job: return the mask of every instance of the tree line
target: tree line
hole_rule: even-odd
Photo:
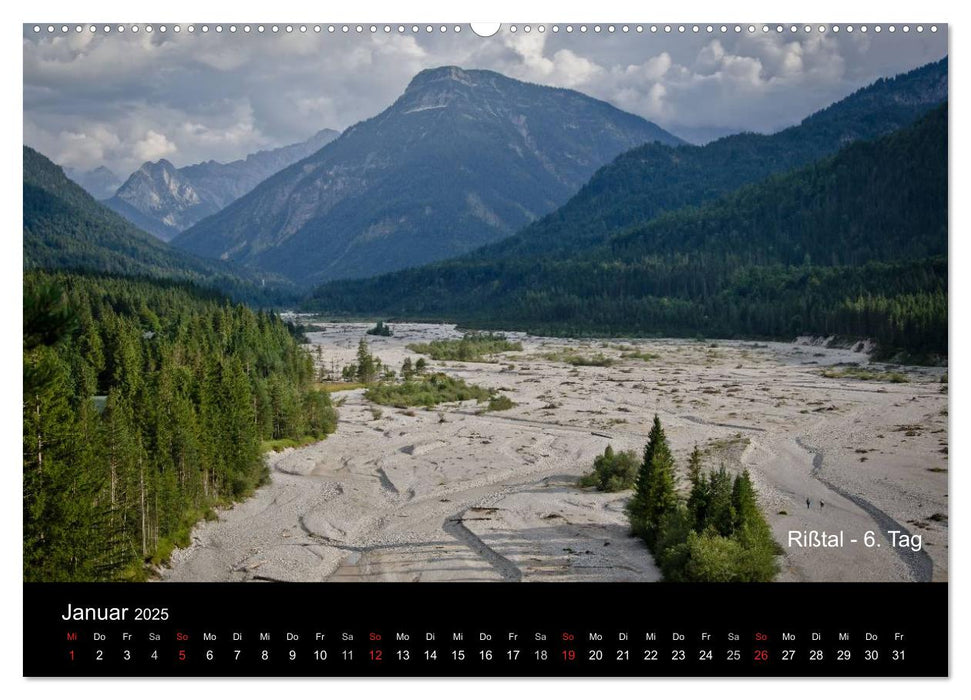
[[[28,272],[24,279],[23,372],[24,577],[26,581],[86,581],[140,579],[146,575],[146,565],[164,561],[173,547],[187,544],[191,527],[215,507],[246,496],[268,476],[262,457],[264,441],[311,436],[322,437],[336,429],[336,413],[326,392],[316,390],[313,362],[274,313],[255,312],[220,295],[180,283],[68,273]]]

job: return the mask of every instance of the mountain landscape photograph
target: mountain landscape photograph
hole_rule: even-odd
[[[228,25],[131,25],[130,31],[23,25],[23,581],[516,582],[924,582],[948,580],[948,360],[949,144],[947,27],[753,25],[671,33],[643,25],[505,25],[492,37],[477,36],[468,26],[270,26]]]

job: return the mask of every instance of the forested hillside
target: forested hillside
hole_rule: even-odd
[[[292,288],[278,279],[272,277],[266,287],[259,273],[241,273],[218,261],[204,260],[186,252],[174,249],[139,229],[94,199],[78,185],[66,177],[62,169],[37,151],[23,146],[23,248],[25,268],[87,270],[123,275],[134,275],[190,281],[218,288],[238,298],[264,304],[292,297]]]
[[[326,392],[315,390],[313,365],[279,317],[237,305],[215,293],[176,283],[28,270],[24,285],[23,372],[24,581],[93,581],[143,578],[146,564],[166,559],[173,546],[187,544],[190,527],[214,507],[247,495],[267,476],[262,456],[262,441],[325,435],[336,427],[336,415]]]
[[[712,200],[742,186],[808,164],[833,153],[853,141],[877,138],[909,125],[947,98],[947,58],[896,77],[883,79],[804,119],[800,124],[773,134],[744,133],[728,136],[701,147],[686,145],[673,147],[651,142],[625,153],[603,168],[564,206],[511,237],[470,254],[472,258],[493,260],[532,257],[575,257],[586,247],[598,245],[620,230],[649,221],[660,213]]]
[[[482,325],[571,335],[630,334],[789,337],[804,333],[876,338],[885,350],[902,349],[914,353],[947,353],[947,109],[945,104],[912,126],[872,142],[858,142],[817,163],[740,190],[701,207],[684,208],[628,230],[572,258],[546,260],[461,260],[361,281],[333,283],[317,290],[310,305],[321,311],[345,311],[417,318],[445,318]]]

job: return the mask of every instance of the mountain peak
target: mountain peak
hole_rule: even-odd
[[[225,258],[289,276],[303,284],[341,277],[365,276],[457,255],[506,236],[566,201],[596,170],[626,150],[649,141],[677,145],[681,140],[650,122],[578,92],[524,82],[491,71],[446,65],[418,72],[403,93],[384,111],[347,129],[342,136],[303,161],[288,168],[227,208],[180,234],[174,245],[214,258]]]
[[[249,154],[245,158],[227,163],[210,160],[178,168],[166,159],[143,163],[106,202],[108,206],[145,230],[164,240],[168,240],[200,220],[220,210],[251,190],[268,177],[315,152],[338,136],[338,132],[324,128],[306,141]]]
[[[414,76],[407,87],[405,93],[428,86],[428,85],[445,81],[454,81],[469,86],[475,86],[476,83],[471,72],[456,66],[443,66],[424,70]]]
[[[143,163],[139,170],[150,174],[157,172],[165,173],[166,172],[174,172],[176,169],[172,163],[166,159],[162,158],[155,162],[149,161]]]

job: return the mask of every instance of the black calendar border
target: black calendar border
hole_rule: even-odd
[[[722,584],[633,583],[377,583],[24,583],[24,676],[34,677],[528,677],[943,677],[949,674],[948,583],[820,583]],[[72,645],[80,656],[91,650],[93,632],[107,635],[105,654],[114,650],[124,629],[135,636],[157,630],[160,660],[125,664],[115,657],[97,663],[86,657],[70,663],[65,654]],[[60,618],[70,601],[75,607],[168,609],[166,621],[69,623]],[[596,647],[620,654],[618,633],[639,634],[653,629],[660,663],[648,664],[642,659],[596,661],[585,656]],[[803,650],[812,629],[833,637],[822,642],[834,653],[843,646],[854,654],[843,663],[829,658],[813,664],[807,658],[780,660],[786,644]],[[744,658],[733,664],[717,657],[707,661],[691,657],[707,648],[722,650],[735,645],[719,638],[706,642],[697,637],[704,628],[719,636],[733,628],[741,638],[736,645],[746,657],[765,648],[765,662]],[[426,633],[436,634],[435,646],[447,657],[450,650],[465,649],[465,659],[437,658],[434,663],[390,658],[367,659],[368,651],[427,650]],[[345,662],[330,658],[314,664],[309,657],[315,629],[329,635],[354,634],[350,643],[331,637],[320,648],[352,648],[357,655]],[[244,649],[269,648],[268,659],[231,660],[225,636],[234,628],[244,635]],[[543,647],[557,657],[542,663],[526,655],[515,660],[498,657],[516,647],[524,654]],[[895,630],[905,633],[907,657],[897,664],[889,660]],[[683,664],[665,657],[680,645],[687,651]],[[870,646],[885,656],[867,663],[862,656]],[[209,662],[203,655],[204,645],[222,650]],[[636,654],[649,643],[639,638],[627,647]],[[302,650],[296,662],[287,661],[287,648]],[[559,656],[571,647],[580,655],[571,661]],[[879,641],[868,646],[863,636],[870,629]],[[460,644],[450,637],[460,629],[467,636]],[[538,632],[548,634],[546,643],[529,639]],[[841,629],[852,636],[844,644],[836,636]],[[682,643],[669,638],[678,630],[687,637]],[[202,643],[205,632],[217,635],[217,641]],[[493,655],[489,660],[472,656],[489,649]],[[284,639],[287,629],[301,638],[295,642]],[[406,629],[410,641],[398,641],[395,635]],[[782,640],[785,633],[798,635],[795,644]],[[603,643],[589,640],[590,632],[603,635]],[[270,640],[258,641],[259,630],[270,633]],[[557,637],[565,633],[576,635],[571,643]],[[515,642],[506,638],[512,629],[519,637]],[[367,639],[371,633],[383,635],[378,642]],[[70,626],[79,639],[66,639]],[[464,600],[465,612],[454,611]],[[139,639],[138,650],[149,647]]]

